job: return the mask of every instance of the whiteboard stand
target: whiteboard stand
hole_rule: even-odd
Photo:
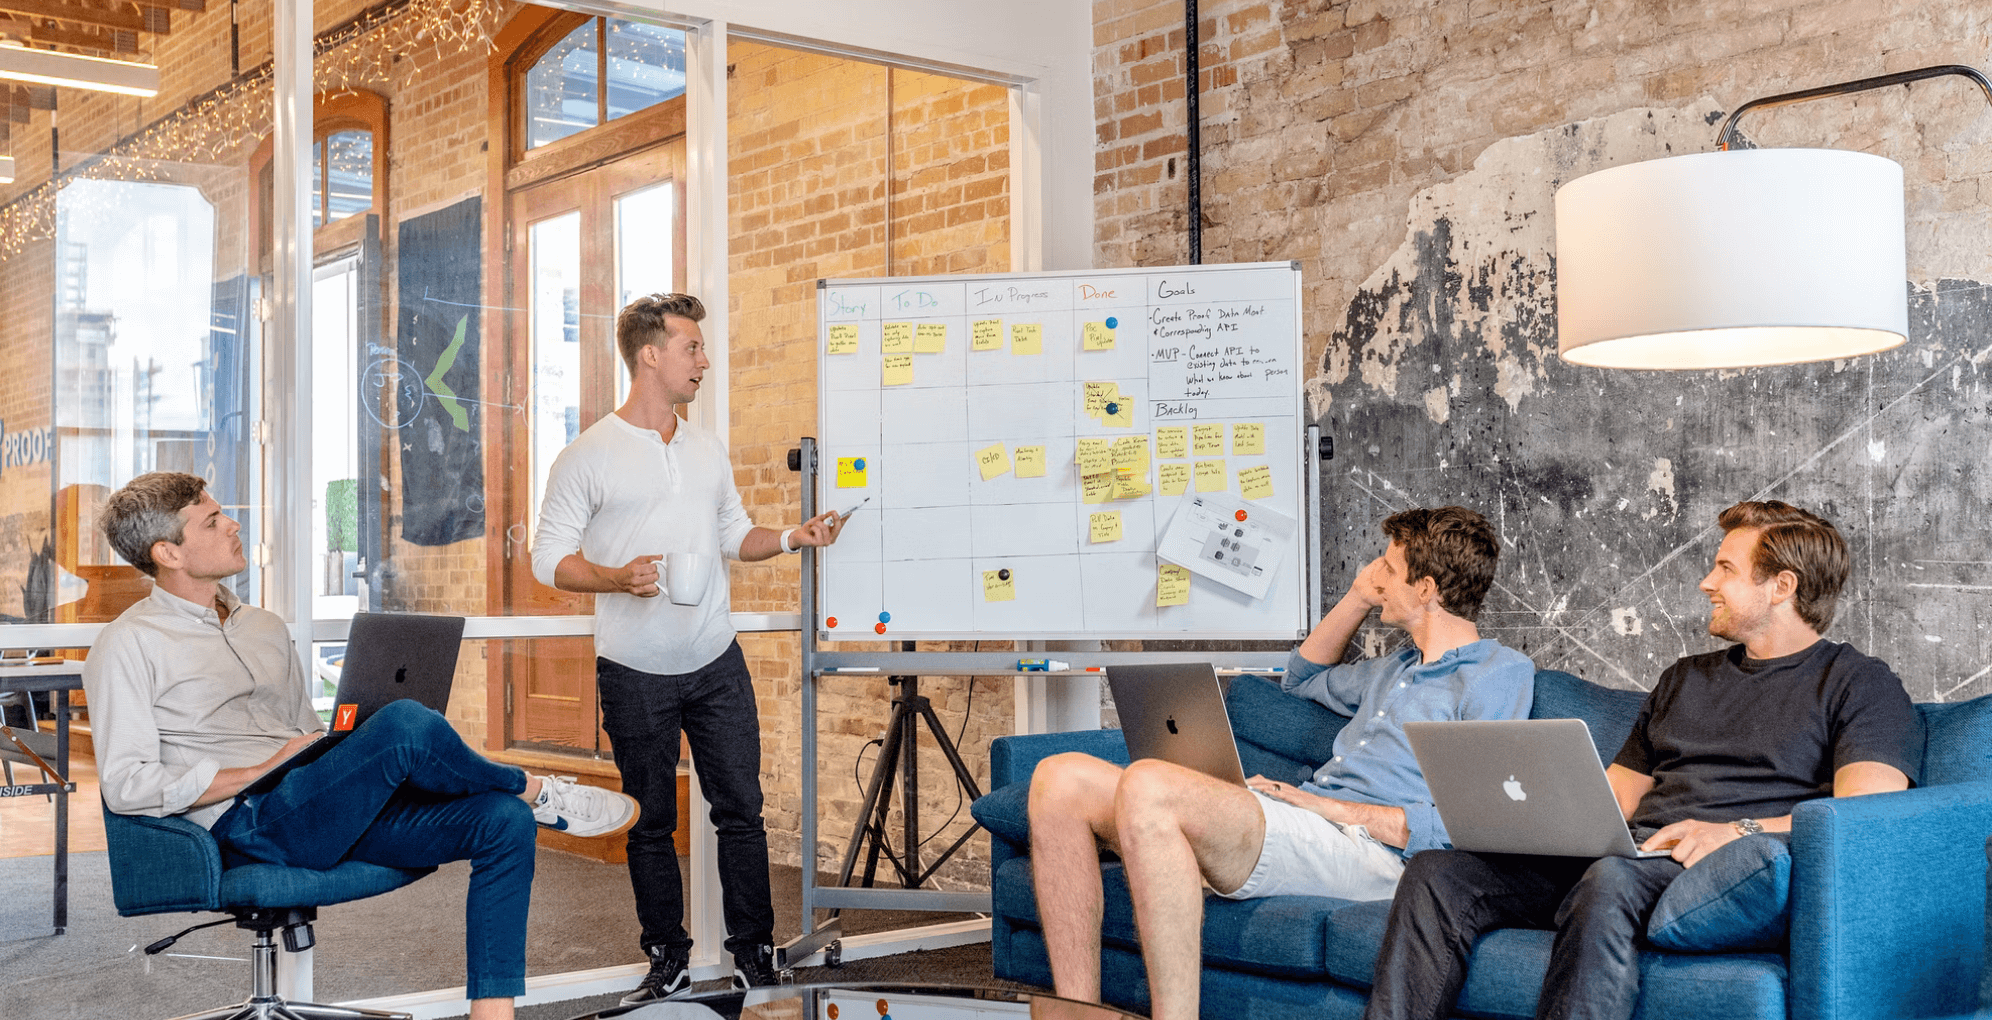
[[[1004,676],[1035,685],[1063,674],[1018,671],[1016,652],[827,651],[819,648],[818,549],[804,549],[800,565],[801,653],[801,935],[776,948],[775,968],[786,973],[818,956],[834,968],[850,953],[837,916],[818,924],[817,910],[874,909],[982,914],[981,920],[936,924],[861,937],[864,957],[988,941],[991,897],[987,890],[953,892],[934,889],[859,888],[818,885],[816,878],[818,835],[817,714],[816,687],[826,674]],[[1311,455],[1305,472],[1307,496],[1300,552],[1310,616],[1318,621],[1322,607],[1320,537],[1319,460]],[[1061,651],[1080,678],[1096,688],[1099,674],[1083,672],[1087,667],[1182,662],[1185,652]],[[802,514],[805,521],[818,514],[818,445],[813,437],[802,437],[799,449],[791,451],[790,466],[802,474]],[[1222,666],[1252,670],[1275,670],[1287,665],[1288,652],[1226,652]],[[1333,456],[1315,424],[1305,428],[1305,450]],[[1017,720],[1019,733],[1034,732],[1021,711]]]

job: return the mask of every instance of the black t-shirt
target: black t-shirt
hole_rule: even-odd
[[[1641,799],[1630,825],[1655,828],[1686,819],[1715,822],[1784,816],[1800,801],[1831,795],[1834,771],[1853,762],[1870,761],[1894,766],[1916,783],[1923,751],[1923,724],[1900,681],[1886,664],[1843,644],[1821,640],[1800,653],[1767,660],[1747,659],[1743,645],[1679,660],[1664,673],[1646,701],[1614,763],[1655,778],[1655,786]]]

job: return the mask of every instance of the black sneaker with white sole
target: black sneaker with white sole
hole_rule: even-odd
[[[779,985],[779,976],[774,969],[774,947],[765,943],[738,951],[733,954],[735,963],[732,987],[739,989]]]
[[[634,1005],[668,998],[688,988],[690,984],[689,971],[689,947],[652,946],[647,949],[650,960],[650,969],[638,987],[620,999],[620,1005]]]

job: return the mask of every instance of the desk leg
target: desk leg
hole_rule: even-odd
[[[69,695],[68,690],[54,691],[56,735],[56,765],[63,773],[57,780],[65,786],[55,794],[56,835],[55,840],[53,926],[56,935],[66,932],[67,916],[69,795],[67,785],[72,770],[70,762]]]
[[[710,808],[703,795],[695,770],[690,778],[689,818],[680,818],[679,825],[691,825],[687,922],[688,933],[695,942],[690,962],[695,980],[731,975],[731,961],[723,949],[726,933],[723,912],[723,900],[717,870],[716,829],[710,817]]]

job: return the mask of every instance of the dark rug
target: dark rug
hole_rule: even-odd
[[[247,993],[250,934],[227,925],[192,933],[160,956],[144,957],[140,947],[214,915],[169,914],[119,919],[111,901],[103,852],[71,855],[70,930],[60,937],[49,934],[50,857],[0,858],[0,1015],[27,1020],[175,1017],[241,1000]],[[385,896],[326,908],[315,925],[314,994],[320,1002],[338,1002],[458,986],[464,983],[463,910],[469,866],[462,862]],[[643,962],[626,869],[543,848],[538,857],[528,941],[528,975],[552,974]],[[821,980],[911,980],[994,984],[986,944],[847,963]],[[968,915],[897,911],[846,911],[843,931],[851,935],[957,920]],[[778,942],[800,933],[800,879],[797,869],[776,866],[772,871]],[[521,1009],[521,1020],[556,1020],[614,1004],[612,996]],[[822,967],[798,970],[801,982]]]

